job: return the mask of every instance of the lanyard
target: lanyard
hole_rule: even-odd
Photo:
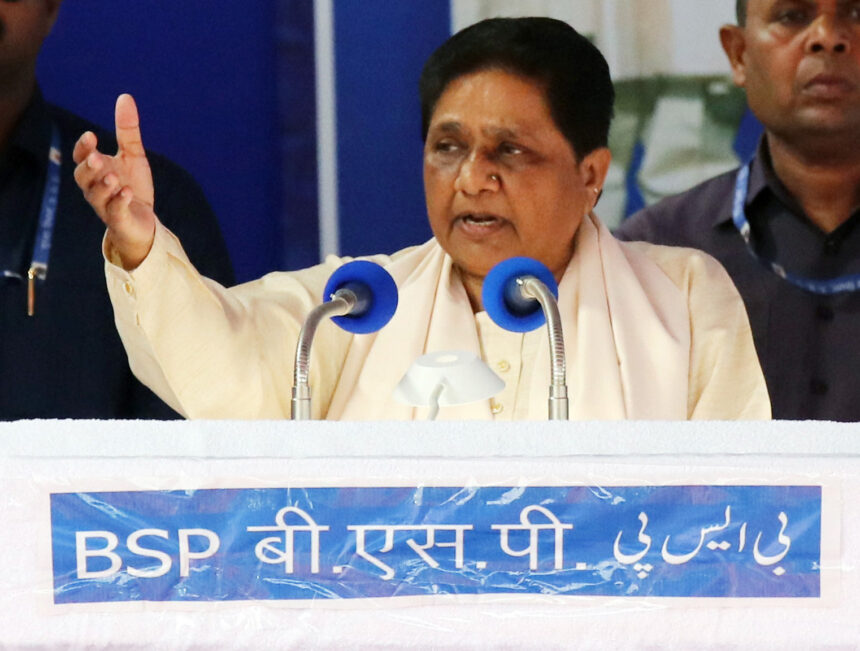
[[[47,176],[41,203],[38,226],[31,262],[27,275],[28,282],[27,301],[27,316],[33,316],[35,307],[35,283],[36,279],[44,281],[47,276],[51,247],[59,196],[61,163],[60,137],[58,127],[53,123],[48,160]]]
[[[750,254],[779,277],[804,290],[819,295],[832,295],[860,290],[860,274],[853,274],[825,280],[816,280],[804,277],[785,270],[780,264],[759,255],[755,250],[751,241],[751,228],[746,216],[744,207],[748,194],[751,163],[747,162],[738,172],[736,179],[734,192],[732,214],[733,223],[744,240]]]

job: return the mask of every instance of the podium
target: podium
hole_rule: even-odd
[[[397,648],[682,648],[855,646],[860,636],[860,425],[832,423],[485,422],[367,423],[210,421],[170,422],[25,421],[1,424],[0,647],[183,648],[330,648],[379,646]]]

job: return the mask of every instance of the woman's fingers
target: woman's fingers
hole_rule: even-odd
[[[117,189],[106,202],[106,212],[108,219],[108,224],[113,228],[116,226],[121,226],[120,222],[124,220],[130,220],[132,216],[129,209],[131,203],[133,199],[133,192],[127,187],[117,188]],[[128,228],[132,228],[133,224],[128,224]]]
[[[112,173],[93,183],[85,192],[85,197],[91,205],[104,207],[98,212],[101,212],[100,217],[108,214],[109,202],[123,189],[116,175]]]
[[[96,152],[91,152],[82,162],[78,164],[74,172],[74,179],[100,217],[104,217],[104,202],[118,190],[119,178],[113,170],[110,159]]]
[[[88,154],[76,167],[74,174],[75,179],[78,185],[83,189],[85,189],[105,175],[102,171],[105,165],[104,157],[97,151]]]
[[[73,151],[73,158],[77,164],[74,177],[85,197],[108,229],[108,237],[126,269],[133,269],[144,259],[152,245],[156,220],[153,210],[154,196],[151,173],[142,143],[137,108],[131,95],[121,95],[117,100],[115,117],[118,151],[115,156],[108,156],[98,151],[96,135],[88,131],[80,137]]]
[[[78,139],[73,150],[73,159],[76,164],[79,164],[84,161],[87,156],[97,148],[97,138],[92,132],[87,131]]]
[[[146,156],[142,141],[139,124],[139,116],[135,102],[130,94],[121,94],[117,100],[115,110],[115,120],[116,136],[119,149],[118,153],[136,157]]]

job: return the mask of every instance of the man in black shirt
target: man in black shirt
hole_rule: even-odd
[[[699,248],[717,257],[731,275],[745,302],[771,398],[774,418],[860,421],[860,230],[857,226],[860,215],[860,0],[738,0],[738,25],[724,26],[719,35],[731,64],[735,83],[746,90],[748,103],[766,130],[751,166],[722,175],[646,209],[626,221],[617,233],[620,238]]]
[[[74,183],[72,149],[80,134],[92,129],[106,147],[116,147],[115,137],[77,116],[45,102],[35,80],[35,67],[39,49],[55,20],[61,0],[0,0],[0,419],[43,418],[176,418],[176,414],[133,377],[114,326],[100,256],[92,254],[100,248],[105,229]],[[189,245],[189,255],[203,273],[229,285],[233,278],[228,256],[214,216],[199,187],[185,171],[162,157],[149,155],[153,178],[160,178],[155,203],[166,224]]]

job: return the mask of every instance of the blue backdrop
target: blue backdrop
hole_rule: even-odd
[[[388,253],[408,245],[422,242],[430,237],[423,197],[422,164],[423,144],[420,135],[420,105],[418,97],[418,80],[424,61],[450,34],[449,0],[423,0],[417,3],[398,0],[342,0],[335,4],[335,21],[340,234],[343,252],[353,254]]]
[[[57,23],[42,52],[38,73],[45,97],[107,127],[112,127],[114,98],[122,92],[132,92],[139,102],[145,146],[177,160],[197,178],[219,217],[239,280],[247,280],[272,270],[302,267],[319,260],[313,0],[260,0],[239,3],[227,0],[141,0],[118,11],[99,0],[77,0],[64,3]],[[450,33],[448,1],[333,0],[339,177],[338,202],[341,224],[341,253],[354,254],[391,251],[428,238],[422,195],[417,81],[423,59]]]
[[[275,20],[276,4],[269,1],[238,3],[227,0],[142,0],[121,7],[98,0],[77,0],[63,3],[57,23],[43,49],[37,73],[47,98],[107,127],[112,127],[114,98],[122,92],[134,93],[141,111],[144,142],[147,147],[167,155],[191,171],[203,187],[221,222],[239,278],[248,278],[280,265],[282,233],[278,217],[279,154],[272,135],[277,125]]]

